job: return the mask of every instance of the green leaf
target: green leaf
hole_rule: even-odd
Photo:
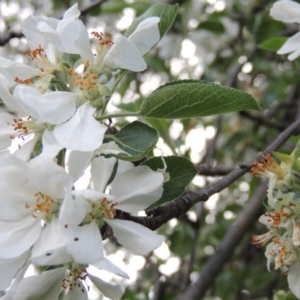
[[[119,0],[112,0],[105,2],[101,5],[97,6],[93,11],[93,15],[98,14],[101,12],[103,14],[120,13],[122,12],[124,8],[128,7],[128,5],[125,1]]]
[[[127,154],[122,153],[114,156],[121,159],[126,160],[132,161],[137,160],[141,158],[146,155],[148,151],[154,147],[158,140],[159,135],[155,129],[143,123],[136,121],[132,122],[134,123],[129,123],[124,127],[117,133],[105,139],[105,141],[113,140],[123,151],[127,152]]]
[[[164,157],[165,162],[167,166],[166,172],[169,173],[170,179],[164,183],[163,188],[164,189],[162,197],[158,201],[151,205],[148,209],[152,209],[157,206],[175,199],[182,195],[184,192],[185,188],[191,181],[197,173],[197,171],[192,163],[188,159],[181,157],[172,156],[168,157]],[[142,164],[149,166],[152,170],[156,171],[159,169],[163,169],[164,167],[163,161],[161,157],[157,157],[149,159]]]
[[[204,29],[212,32],[216,34],[220,34],[225,32],[225,30],[224,26],[221,22],[213,21],[206,21],[199,24],[198,29]]]
[[[274,51],[278,51],[286,41],[287,39],[287,37],[276,37],[267,40],[258,45],[259,48],[261,49]]]
[[[275,151],[271,153],[276,157],[276,158],[280,160],[280,162],[284,162],[288,165],[291,166],[293,162],[293,157],[291,155],[283,154],[285,153],[275,152]]]
[[[176,153],[176,151],[174,141],[170,136],[169,132],[169,128],[172,121],[168,120],[159,119],[155,119],[147,118],[146,121],[159,132],[159,135],[169,147],[175,155]]]
[[[283,298],[281,299],[286,300],[297,300],[298,298],[294,295],[290,293],[290,294],[287,295]]]
[[[134,21],[131,25],[127,30],[125,34],[127,37],[134,32],[139,23],[148,18],[151,17],[155,16],[160,17],[159,29],[160,33],[160,37],[161,39],[164,35],[169,29],[174,21],[177,14],[178,9],[178,5],[158,4],[156,4],[148,9],[144,14],[134,20]]]
[[[255,99],[250,95],[242,91],[208,82],[192,80],[185,80],[181,81],[176,81],[168,83],[154,91],[151,95],[145,98],[140,111],[140,115],[145,117],[170,119],[181,118],[186,118],[208,116],[242,110],[251,109],[258,110],[260,109]]]

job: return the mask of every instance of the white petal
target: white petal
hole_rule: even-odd
[[[1,112],[3,113],[0,113],[0,150],[3,150],[10,146],[12,141],[10,137],[15,135],[17,133],[16,132],[13,128],[12,124],[14,124],[14,117],[10,114],[5,112]]]
[[[42,94],[36,89],[32,87],[22,85],[18,85],[14,91],[14,96],[18,99],[20,104],[25,110],[29,112],[30,116],[47,123],[54,124],[59,124],[64,122],[71,118],[75,114],[76,110],[76,103],[78,95],[74,93],[61,91],[49,92]]]
[[[279,54],[284,54],[295,51],[295,50],[299,49],[300,45],[300,32],[299,32],[293,36],[286,41],[283,45],[277,52]]]
[[[139,224],[129,221],[116,219],[112,220],[108,219],[105,219],[107,223],[111,226],[118,241],[122,245],[127,249],[134,254],[139,255],[146,255],[150,252],[157,248],[161,245],[165,238],[163,236],[159,235],[147,228]]]
[[[80,54],[85,59],[93,60],[93,56],[91,50],[87,31],[83,23],[78,19],[80,12],[75,4],[65,12],[63,19],[60,21],[55,19],[34,17],[28,18],[23,24],[23,31],[28,39],[31,47],[33,49],[40,45],[44,48],[46,53],[49,57],[50,61],[55,62],[58,50],[62,52]]]
[[[288,280],[288,284],[290,289],[294,295],[298,298],[300,298],[300,264],[298,263],[297,263],[290,268],[287,280]]]
[[[50,44],[58,45],[59,41],[59,36],[55,28],[54,28],[49,24],[47,22],[42,21],[38,23],[37,24],[37,30],[45,36],[48,42],[52,43]]]
[[[78,285],[77,285],[70,290],[70,288],[64,300],[88,300],[88,295],[85,287],[82,283],[79,288]]]
[[[9,109],[16,113],[20,116],[28,116],[27,112],[23,110],[16,100],[12,95],[10,92],[9,88],[9,84],[6,78],[6,77],[1,74],[0,75],[0,97],[2,101],[8,108]]]
[[[9,259],[0,259],[0,290],[4,290],[8,288],[14,278],[19,270],[25,265],[29,257],[29,251],[25,251],[21,256],[15,258]]]
[[[39,238],[34,245],[32,249],[31,258],[32,262],[42,266],[49,265],[57,265],[67,263],[72,261],[72,257],[67,253],[66,248],[66,243],[64,239],[63,233],[61,231],[58,227],[58,221],[55,219],[50,222],[52,223],[47,223],[42,232]]]
[[[92,151],[100,147],[102,143],[104,135],[106,131],[107,127],[97,122],[93,116],[96,109],[91,107],[88,102],[87,102],[80,106],[75,114],[70,120],[63,124],[59,125],[54,128],[54,135],[57,140],[61,145],[70,150],[87,151]]]
[[[132,42],[139,50],[142,55],[143,55],[150,51],[153,46],[159,41],[160,37],[159,29],[157,24],[161,21],[159,17],[151,17],[144,20],[138,25],[136,29],[128,38],[128,40]]]
[[[49,18],[39,17],[30,16],[29,18],[25,19],[23,23],[22,24],[22,31],[26,37],[31,49],[37,48],[40,44],[44,49],[48,42],[44,35],[37,29],[38,24],[42,22],[46,22],[55,30],[59,22],[59,20],[53,18]]]
[[[74,20],[78,19],[81,13],[80,12],[78,8],[78,3],[76,3],[67,10],[65,12],[63,16],[63,20],[59,23],[59,26],[62,26],[62,25],[65,20],[70,20],[68,19]],[[59,29],[61,27],[58,27],[58,28]]]
[[[130,161],[125,161],[119,160],[118,162],[118,166],[117,173],[116,177],[125,172],[134,168],[134,167],[133,163],[129,162]]]
[[[72,151],[71,150],[67,163],[68,173],[74,180],[75,181],[84,174],[85,169],[86,170],[90,163],[93,155],[93,151],[88,152]]]
[[[54,92],[48,92],[43,95],[38,102],[38,106],[36,108],[40,116],[42,121],[52,124],[59,124],[66,121],[74,115],[76,111],[76,104],[78,96],[77,94],[69,92],[56,91]]]
[[[100,156],[93,159],[91,164],[91,168],[92,180],[94,189],[100,192],[105,192],[105,188],[112,174],[115,165],[117,160],[116,158],[105,158],[102,156]]]
[[[293,1],[285,0],[281,0],[283,1],[278,1],[274,3],[270,11],[270,16],[276,20],[278,20],[287,23],[300,23],[300,5],[297,3]]]
[[[77,20],[65,26],[60,32],[60,43],[59,50],[65,53],[79,54],[83,59],[93,61],[93,54],[91,49],[90,44],[89,38],[87,30],[81,20]]]
[[[42,154],[47,156],[50,158],[52,158],[56,157],[56,156],[63,147],[60,145],[59,145],[54,136],[53,131],[48,131],[50,130],[46,129],[43,134],[42,137],[42,143],[43,145]]]
[[[121,287],[122,286],[118,285],[111,284],[102,280],[101,279],[90,274],[88,274],[88,276],[102,294],[112,300],[119,300],[122,296],[123,292]]]
[[[24,64],[4,58],[5,57],[0,57],[0,73],[1,73],[6,76],[9,82],[9,85],[12,86],[16,84],[17,83],[13,80],[17,77],[22,80],[28,79],[32,77],[40,75],[40,71],[39,70],[28,65]],[[3,72],[6,71],[5,73]]]
[[[300,54],[300,49],[298,49],[296,50],[288,56],[288,58],[291,62],[292,61],[297,58]]]
[[[41,135],[40,133],[36,133],[34,134],[30,134],[24,138],[26,139],[22,142],[24,143],[19,144],[19,148],[15,151],[13,153],[15,156],[24,161],[28,161],[33,153],[34,147],[37,142],[40,139]]]
[[[30,264],[29,260],[24,266],[16,275],[13,281],[8,290],[5,294],[1,299],[2,300],[12,300],[16,291],[21,280],[23,280],[24,274],[25,274]]]
[[[38,191],[48,196],[54,200],[63,199],[67,191],[72,190],[73,179],[65,172],[64,168],[59,166],[51,159],[47,157],[43,156],[39,156],[29,161],[28,168],[30,177],[33,181],[36,186]]]
[[[35,195],[38,191],[32,182],[30,182],[28,174],[28,169],[26,163],[12,155],[2,160],[0,164],[0,195],[1,193],[0,202],[0,220],[6,220],[8,221],[19,220],[29,215],[34,211],[34,207],[36,198]]]
[[[59,221],[60,225],[61,228],[65,228],[77,226],[82,222],[87,213],[91,211],[91,208],[87,201],[82,196],[78,195],[76,195],[73,199],[72,195],[68,193],[65,197],[61,207],[60,210],[59,218],[60,222]]]
[[[18,221],[0,221],[0,258],[4,259],[17,257],[21,255],[25,252],[35,243],[38,238],[40,234],[41,230],[40,220],[36,219],[31,216],[27,217]],[[16,240],[18,244],[16,248]]]
[[[104,58],[103,64],[109,67],[114,68],[118,68],[130,70],[136,72],[144,71],[147,67],[147,66],[138,48],[131,42],[126,38],[120,35],[115,41],[107,53]]]
[[[101,270],[105,270],[109,272],[127,279],[129,279],[129,278],[128,274],[123,271],[115,265],[109,260],[104,257],[103,257],[101,261],[98,262],[93,264],[93,266],[94,266]]]
[[[67,251],[73,258],[75,262],[82,264],[90,264],[95,263],[101,260],[103,256],[103,244],[101,235],[98,226],[93,222],[86,225],[74,227],[69,227],[64,231],[65,237],[67,240]]]
[[[149,167],[145,166],[139,166],[121,174],[113,181],[112,185],[111,192],[118,200],[118,204],[117,208],[124,211],[128,212],[135,213],[146,208],[156,201],[161,197],[163,191],[162,187],[164,178],[162,174],[158,172],[152,171]]]
[[[62,287],[62,281],[64,277],[65,273],[65,268],[59,268],[52,270],[48,271],[44,271],[41,275],[28,277],[20,281],[15,294],[12,300],[36,299],[50,300],[57,299],[61,291]]]

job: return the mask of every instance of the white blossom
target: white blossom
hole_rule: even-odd
[[[300,23],[300,4],[293,1],[287,0],[282,0],[274,3],[270,11],[270,15],[276,20],[281,21],[287,23]],[[277,52],[279,54],[283,54],[292,53],[288,57],[289,60],[293,60],[297,58],[300,54],[300,33],[296,33],[296,34],[289,38],[287,40],[283,45]]]

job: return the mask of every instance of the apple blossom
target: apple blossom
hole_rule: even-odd
[[[98,248],[94,245],[96,241],[93,232],[105,222],[111,226],[118,240],[122,245],[133,253],[141,255],[145,255],[159,246],[163,242],[163,237],[157,235],[147,228],[131,221],[115,219],[116,209],[135,214],[139,211],[143,210],[159,199],[163,191],[162,186],[164,179],[163,174],[153,171],[148,166],[139,166],[135,168],[131,168],[117,175],[111,185],[110,194],[103,193],[113,172],[115,159],[114,158],[108,159],[100,156],[92,160],[92,179],[94,186],[94,190],[81,190],[72,192],[73,197],[66,197],[62,205],[59,218],[62,230],[68,241],[68,251],[73,256],[75,260],[84,263],[87,258],[83,249],[79,249],[74,241],[83,238],[81,232],[85,232],[86,244],[90,245],[93,249]],[[90,254],[89,259],[94,256]]]
[[[87,300],[88,298],[87,292],[89,289],[90,282],[92,282],[103,295],[113,300],[117,300],[121,298],[123,292],[120,285],[111,284],[89,273],[86,268],[86,266],[73,263],[69,265],[45,271],[38,275],[27,277],[21,280],[14,291],[12,299],[16,300],[27,299],[38,299],[49,300],[58,299],[60,295],[64,296],[64,299],[78,299]]]
[[[51,222],[53,217],[58,214],[60,205],[67,192],[71,190],[73,181],[71,177],[59,166],[50,159],[46,157],[36,157],[27,163],[11,155],[2,152],[0,164],[1,168],[0,173],[0,189],[2,197],[0,199],[1,210],[0,211],[0,242],[2,246],[0,250],[0,258],[6,259],[17,257],[25,252],[36,242],[40,235],[42,230],[42,226],[41,219],[45,222]],[[18,242],[18,247],[14,247],[16,239]]]
[[[89,48],[89,39],[84,24],[79,19],[80,12],[78,9],[78,4],[76,3],[64,13],[62,20],[51,18],[37,17],[33,16],[26,19],[22,25],[22,30],[32,50],[40,47],[46,52],[41,58],[49,60],[54,66],[58,61],[62,53],[71,53],[75,54],[82,53],[89,53],[84,49]],[[86,56],[85,59],[91,59],[93,56]]]

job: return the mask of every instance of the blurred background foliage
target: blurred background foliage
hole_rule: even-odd
[[[181,155],[192,160],[199,172],[188,189],[197,190],[218,180],[241,163],[249,161],[262,151],[290,124],[300,115],[299,80],[300,63],[299,58],[292,62],[274,52],[262,48],[260,44],[271,38],[280,36],[289,37],[298,31],[297,24],[286,24],[273,20],[268,13],[274,1],[248,0],[198,0],[160,1],[112,0],[107,1],[93,1],[100,4],[83,14],[82,19],[90,31],[95,30],[114,36],[125,31],[135,17],[141,14],[151,6],[158,3],[179,4],[179,13],[170,31],[146,57],[148,68],[145,72],[129,74],[121,83],[109,109],[137,110],[141,103],[141,99],[166,82],[177,79],[199,79],[222,84],[246,91],[254,96],[262,108],[261,112],[247,111],[219,116],[181,120],[143,120],[157,129],[161,137],[152,155]],[[166,237],[166,244],[147,257],[138,259],[117,246],[106,248],[107,254],[118,261],[131,276],[131,281],[125,283],[127,287],[122,300],[138,299],[169,300],[180,296],[197,280],[198,274],[210,258],[216,254],[222,241],[257,189],[261,180],[248,173],[219,193],[214,195],[206,203],[198,203],[186,214],[163,225],[158,231]],[[296,299],[289,293],[285,276],[275,271],[268,272],[263,249],[257,249],[250,243],[252,235],[266,232],[266,228],[254,220],[244,233],[241,239],[234,241],[234,250],[214,280],[208,287],[204,299],[210,300],[229,299]],[[91,1],[51,0],[16,0],[10,1],[0,0],[0,32],[1,40],[0,55],[18,61],[27,61],[23,54],[28,48],[26,41],[20,34],[20,23],[31,14],[60,17],[67,8],[77,2],[82,10],[94,3]],[[292,137],[280,151],[288,153],[294,148],[297,137]],[[134,119],[117,120],[123,125]]]

